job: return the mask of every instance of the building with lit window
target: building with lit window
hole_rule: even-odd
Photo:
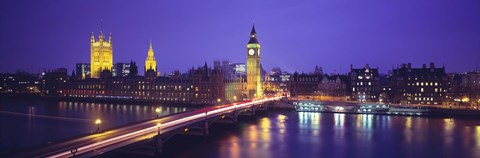
[[[77,79],[72,79],[54,83],[60,83],[59,88],[51,88],[56,92],[58,92],[58,96],[65,98],[104,99],[123,99],[172,103],[207,104],[214,104],[228,102],[238,100],[243,100],[245,97],[244,91],[245,84],[244,80],[224,80],[224,75],[221,69],[210,68],[206,65],[193,69],[184,74],[174,73],[169,76],[159,77],[139,76],[135,75],[121,76],[115,76],[108,75],[108,69],[102,72],[101,78]]]
[[[245,63],[229,63],[227,66],[223,65],[225,69],[224,68],[225,79],[242,79],[240,78],[246,79],[246,67]]]
[[[318,83],[318,88],[317,93],[324,98],[326,98],[323,100],[331,100],[344,101],[346,100],[347,92],[346,93],[347,87],[347,78],[349,78],[345,75],[324,75],[320,81],[319,85]]]
[[[280,85],[279,85],[281,90],[284,92],[288,92],[289,91],[288,88],[288,83],[290,82],[291,74],[287,72],[284,71],[280,76]]]
[[[90,78],[90,64],[88,63],[77,63],[76,66],[76,77],[79,79],[83,79]]]
[[[445,72],[445,67],[437,68],[435,67],[434,63],[430,63],[430,65],[428,68],[425,63],[421,68],[412,68],[411,63],[404,64],[399,68],[393,69],[389,77],[390,82],[392,90],[392,97],[391,102],[395,103],[408,104],[418,104],[439,105],[443,103],[445,96],[446,98],[447,88],[448,76]]]
[[[51,96],[58,96],[58,95],[63,93],[62,85],[67,83],[67,80],[69,80],[69,77],[67,73],[67,69],[65,68],[57,68],[56,70],[50,71],[45,72],[44,80],[41,82],[44,82],[44,86],[42,90],[44,94],[44,95]]]
[[[18,72],[14,74],[8,73],[0,74],[0,94],[4,93],[21,94],[38,94],[42,91],[40,91],[42,84],[40,80],[41,75],[37,74],[31,74],[24,72]]]
[[[97,41],[92,31],[91,40],[91,51],[90,72],[90,77],[93,78],[100,78],[100,75],[103,70],[107,70],[112,71],[113,61],[113,60],[112,38],[111,33],[107,42],[104,36],[103,31],[100,31],[100,35],[99,36]]]
[[[295,97],[298,96],[310,96],[315,95],[318,90],[318,85],[322,79],[322,75],[320,74],[315,74],[299,73],[295,72],[290,78],[287,85],[290,95]]]
[[[476,107],[480,108],[480,71],[471,71],[473,72],[469,72],[463,73],[461,75],[461,90],[462,90],[464,94],[461,99],[461,102],[469,104],[473,106],[478,106]]]
[[[113,76],[125,77],[129,75],[130,73],[130,67],[131,67],[130,63],[116,63],[115,66],[115,68]]]
[[[350,83],[349,88],[350,98],[352,101],[367,102],[378,102],[379,100],[380,88],[380,79],[379,75],[378,68],[371,68],[368,63],[364,68],[353,68],[353,65],[351,65],[351,70],[349,74]]]

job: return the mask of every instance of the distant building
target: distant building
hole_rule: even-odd
[[[76,79],[60,82],[60,88],[55,91],[62,97],[80,98],[131,99],[148,100],[162,102],[183,103],[206,104],[214,104],[238,100],[239,101],[245,98],[244,92],[245,88],[245,80],[224,80],[222,69],[214,69],[210,68],[205,64],[204,66],[189,70],[187,73],[183,74],[177,71],[168,76],[163,77],[151,76],[137,76],[134,71],[130,71],[130,75],[113,77],[108,70],[104,70],[100,78],[94,78],[82,80]],[[130,62],[131,68],[136,67],[134,62]]]
[[[473,71],[471,72],[467,72],[462,74],[461,85],[463,92],[464,90],[464,95],[461,100],[461,101],[465,103],[469,103],[471,105],[476,105],[479,109],[480,107],[480,71]]]
[[[225,70],[224,71],[226,80],[227,79],[238,79],[242,78],[246,79],[246,67],[245,63],[231,63],[227,65]]]
[[[349,74],[350,84],[350,98],[352,101],[367,102],[378,102],[379,100],[380,88],[380,82],[379,84],[380,79],[379,75],[378,68],[370,68],[369,64],[365,64],[367,65],[363,68],[358,68],[354,69],[352,64],[351,66],[351,70]]]
[[[317,92],[320,96],[339,97],[345,98],[346,95],[347,97],[347,78],[349,78],[345,75],[333,75],[327,76],[329,75],[324,75],[318,85],[318,89]]]
[[[263,83],[264,85],[264,91],[265,95],[274,95],[280,92],[282,92],[284,91],[280,88],[281,80],[280,76],[282,75],[282,70],[279,68],[274,68],[266,75],[265,80]]]
[[[463,74],[451,73],[448,74],[447,87],[447,91],[444,102],[445,105],[450,105],[454,106],[467,105],[467,103],[461,101],[464,99],[466,95],[466,89],[467,87],[462,86],[462,80],[464,76]]]
[[[100,33],[98,40],[95,40],[95,38],[93,33],[92,31],[91,40],[91,55],[90,70],[91,74],[90,77],[93,78],[99,78],[101,73],[103,70],[107,70],[112,71],[113,61],[113,60],[112,38],[111,33],[107,42],[104,37],[102,30]]]
[[[222,70],[218,68],[214,69],[208,68],[206,63],[204,66],[190,71],[189,73],[192,78],[195,95],[195,102],[211,104],[217,102],[225,101],[225,86],[223,78],[223,74]]]
[[[58,96],[58,95],[63,93],[65,91],[62,91],[61,86],[62,85],[66,83],[69,78],[68,73],[66,68],[58,68],[52,71],[48,71],[45,73],[44,80],[44,91],[43,93],[48,96]]]
[[[317,74],[318,74],[322,75],[323,73],[323,68],[318,66],[315,66],[315,68],[314,73]]]
[[[14,74],[8,73],[4,74],[0,74],[0,93],[7,93],[26,94],[39,94],[42,86],[42,84],[40,81],[40,76],[35,74],[31,74],[24,72],[18,72]]]
[[[442,104],[446,96],[447,90],[447,85],[448,77],[446,73],[444,67],[438,68],[435,67],[434,63],[430,63],[430,65],[428,68],[425,63],[421,68],[412,68],[410,63],[406,64],[403,64],[401,68],[397,68],[392,70],[392,74],[390,76],[390,81],[393,86],[392,87],[393,98],[392,103],[413,104],[430,104],[435,105]]]
[[[279,88],[282,90],[280,91],[286,92],[290,91],[288,89],[288,83],[290,82],[291,74],[287,72],[284,71],[280,76],[280,83],[279,87],[280,86]]]
[[[91,73],[90,70],[90,64],[88,63],[77,63],[76,66],[76,75],[75,77],[79,79],[83,79],[90,78]]]
[[[318,74],[310,74],[302,73],[300,74],[296,72],[290,77],[288,84],[288,89],[290,93],[291,96],[310,95],[315,95],[315,94],[318,90],[318,85],[322,79],[322,75]]]
[[[317,71],[312,73],[299,73],[295,72],[287,81],[287,88],[290,96],[295,97],[299,99],[310,99],[320,101],[347,101],[349,95],[347,95],[348,76],[335,74],[329,75],[324,74]],[[287,80],[286,76],[291,76],[287,73],[283,73],[280,77],[282,82]],[[279,85],[282,87],[282,84]]]
[[[130,71],[130,67],[131,67],[130,63],[116,63],[115,66],[115,71],[114,76],[123,77],[125,77],[129,75]]]
[[[382,103],[392,103],[393,101],[393,95],[394,97],[392,90],[393,85],[390,82],[389,77],[390,77],[389,75],[381,74],[379,75],[380,79],[380,81],[379,88],[380,86],[379,98],[379,102]]]

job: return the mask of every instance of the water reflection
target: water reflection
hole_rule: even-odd
[[[477,156],[480,156],[480,126],[476,126],[475,131],[475,144],[476,142],[475,148],[473,148],[474,151]]]
[[[446,118],[444,119],[443,120],[443,130],[444,134],[443,137],[444,137],[443,142],[444,145],[448,145],[452,144],[454,140],[453,135],[454,124],[454,120],[450,118]]]
[[[277,126],[279,130],[280,134],[284,134],[285,133],[286,125],[286,121],[287,117],[285,115],[279,114],[277,117]]]
[[[89,103],[65,101],[56,102],[36,100],[32,101],[16,100],[3,100],[0,103],[0,115],[3,126],[8,126],[8,129],[1,128],[2,144],[7,147],[12,146],[19,148],[31,146],[56,140],[92,132],[96,129],[94,120],[98,118],[102,120],[102,128],[111,128],[125,124],[154,118],[158,115],[152,105],[131,105],[104,103]],[[177,107],[172,106],[162,111],[161,116],[180,112],[188,111],[186,107]],[[17,139],[8,142],[9,137],[13,137]],[[164,109],[164,106],[157,106]]]
[[[299,120],[298,126],[300,130],[301,134],[302,133],[310,134],[314,136],[318,136],[320,133],[321,114],[322,113],[303,112],[298,112],[298,116]]]
[[[473,119],[452,119],[421,117],[361,114],[310,113],[308,112],[273,112],[266,116],[262,116],[255,122],[240,122],[240,128],[232,129],[233,133],[224,139],[219,138],[222,142],[220,147],[216,147],[215,143],[207,144],[202,144],[203,148],[185,151],[196,157],[308,157],[395,157],[480,157],[480,121]],[[217,156],[210,153],[222,153]]]

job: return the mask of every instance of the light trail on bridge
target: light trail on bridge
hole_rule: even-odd
[[[118,135],[113,135],[103,136],[107,137],[107,138],[91,143],[79,145],[73,149],[76,149],[76,155],[86,154],[90,152],[94,151],[107,152],[114,149],[105,149],[118,143],[124,143],[146,135],[152,134],[160,131],[160,134],[164,133],[180,128],[182,128],[188,124],[193,123],[224,114],[224,113],[239,109],[241,110],[254,106],[254,105],[263,103],[277,99],[281,97],[275,97],[273,98],[267,98],[248,102],[244,102],[224,105],[213,107],[205,109],[200,109],[195,111],[183,113],[153,120],[138,125],[134,125],[130,128],[118,129],[117,133],[123,133]],[[39,156],[52,158],[63,157],[71,157],[73,153],[71,151],[72,148],[65,149],[65,147],[63,148],[46,154],[40,155],[34,155]],[[91,139],[102,137],[101,136],[90,138]],[[160,127],[158,127],[157,123],[160,123]],[[70,144],[65,144],[66,147]],[[86,155],[89,156],[95,156],[93,155]],[[103,151],[99,150],[104,149]]]

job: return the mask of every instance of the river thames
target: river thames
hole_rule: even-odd
[[[37,100],[1,99],[0,100],[0,120],[2,127],[0,130],[1,134],[1,150],[9,150],[28,147],[45,144],[80,135],[91,133],[97,129],[95,122],[96,119],[101,119],[102,123],[99,125],[102,130],[140,121],[154,118],[158,115],[155,110],[158,106],[160,110],[160,116],[187,111],[186,107],[175,106],[147,105],[131,105],[117,104],[91,103]]]
[[[255,116],[246,116],[240,119],[238,125],[214,125],[208,139],[199,136],[175,136],[166,143],[164,157],[257,157],[402,157],[480,157],[480,122],[478,118],[454,118],[432,117],[398,116],[363,114],[317,113],[286,111],[273,111]],[[94,121],[97,117],[102,119],[102,128],[109,128],[156,117],[155,108],[161,107],[161,115],[165,115],[190,110],[184,107],[164,106],[107,104],[70,102],[52,102],[36,100],[8,100],[0,100],[1,134],[2,150],[34,146],[92,132],[96,128]],[[126,151],[118,153],[115,157],[153,157],[141,152],[130,152]]]

